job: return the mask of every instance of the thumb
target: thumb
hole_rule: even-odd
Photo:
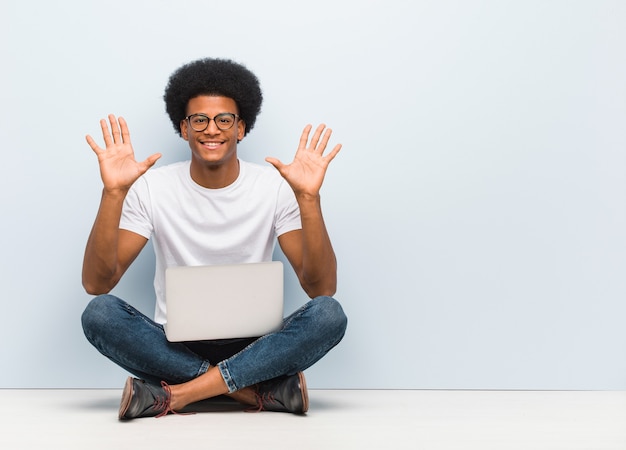
[[[281,171],[282,167],[284,167],[284,165],[279,159],[272,157],[266,157],[265,160],[267,162],[274,166],[277,170]]]
[[[147,158],[142,164],[144,167],[146,171],[154,165],[158,159],[160,159],[162,155],[161,153],[155,153]]]

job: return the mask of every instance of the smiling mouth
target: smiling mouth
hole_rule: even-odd
[[[224,142],[219,142],[212,141],[208,142],[202,142],[202,145],[207,148],[210,149],[215,149],[222,145],[223,143]]]

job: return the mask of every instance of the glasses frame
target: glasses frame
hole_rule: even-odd
[[[221,113],[212,118],[205,114],[201,113],[192,114],[186,117],[185,117],[191,129],[198,132],[202,132],[206,130],[209,125],[211,120],[213,120],[217,128],[221,131],[226,131],[232,128],[236,122],[236,120],[240,118],[237,114],[225,112],[226,113]],[[194,128],[192,124],[191,119],[198,116],[203,117],[207,119],[205,128],[200,129]],[[234,119],[232,123],[229,127],[225,128],[221,127],[216,119],[220,118],[222,116],[228,116]]]

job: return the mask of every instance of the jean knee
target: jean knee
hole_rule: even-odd
[[[336,335],[337,335],[340,340],[344,335],[347,327],[347,317],[340,303],[336,299],[327,296],[317,297],[314,302],[317,310],[316,315],[318,318],[321,326],[329,332]]]
[[[84,333],[89,338],[93,333],[97,333],[99,329],[106,327],[112,315],[111,310],[122,301],[118,298],[112,295],[104,294],[93,298],[87,305],[81,316],[81,321]]]

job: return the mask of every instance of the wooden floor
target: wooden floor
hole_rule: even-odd
[[[271,412],[247,413],[228,401],[198,404],[198,413],[191,415],[169,415],[163,418],[147,418],[124,422],[116,420],[121,390],[6,390],[0,390],[0,449],[134,449],[288,449],[292,450],[313,449],[420,449],[540,450],[545,449],[626,450],[626,392],[516,391],[424,391],[310,390],[310,412],[305,416]]]

